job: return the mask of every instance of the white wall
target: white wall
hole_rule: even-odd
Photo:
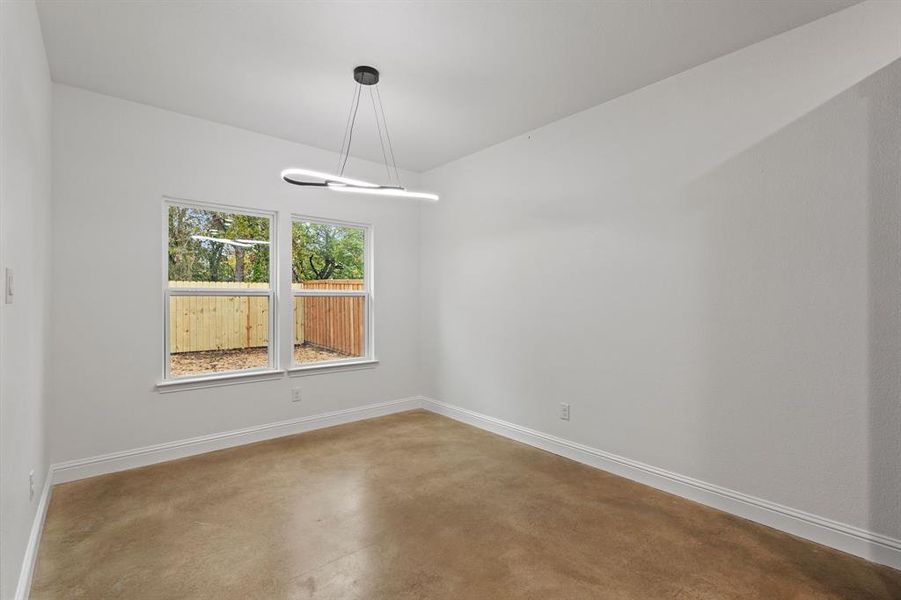
[[[424,174],[422,184],[443,194],[441,203],[422,207],[422,338],[425,391],[434,398],[754,496],[898,538],[901,534],[899,363],[901,357],[899,184],[899,70],[896,64],[859,83],[901,56],[901,3],[866,3],[771,39]],[[557,419],[559,402],[572,403],[572,421]]]
[[[49,454],[54,463],[405,397],[418,394],[418,205],[412,201],[343,195],[286,185],[278,176],[286,165],[332,170],[336,157],[332,153],[62,85],[53,86],[53,236],[53,281],[57,292],[52,309],[53,328]],[[153,390],[162,368],[162,251],[161,208],[164,196],[244,206],[371,223],[374,227],[376,355],[381,364],[372,369],[162,394]],[[356,176],[378,175],[375,164],[352,164]],[[292,387],[304,389],[304,400],[297,405],[289,401]],[[281,317],[291,319],[290,301],[281,305]]]
[[[349,197],[290,187],[278,180],[278,169],[293,164],[330,169],[335,157],[328,152],[56,84],[53,96],[53,286],[49,458],[59,462],[424,393],[433,397],[722,486],[891,536],[901,537],[900,408],[901,317],[895,307],[901,288],[901,251],[899,75],[901,4],[867,2],[437,169],[422,178],[423,187],[443,193],[438,205]],[[160,204],[164,195],[374,223],[376,235],[377,351],[381,364],[376,369],[166,394],[154,391],[161,367],[162,308]],[[561,400],[573,404],[572,422],[555,418]],[[304,403],[290,404],[289,389],[303,387]],[[361,165],[357,176],[375,175],[375,165]]]
[[[14,594],[29,534],[47,470],[44,448],[44,385],[49,293],[50,209],[51,83],[34,2],[0,2],[0,178],[0,268],[13,268],[15,275],[15,303],[8,305],[0,303],[0,598],[11,598]],[[31,469],[35,471],[35,497],[29,498],[28,474]]]

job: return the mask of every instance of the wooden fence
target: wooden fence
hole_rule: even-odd
[[[295,344],[305,343],[351,356],[360,356],[364,355],[365,307],[365,298],[361,296],[333,297],[305,297],[295,297]],[[302,284],[293,284],[292,289],[363,290],[363,280],[333,279],[325,280],[306,281]]]
[[[247,296],[170,296],[170,353],[177,353],[213,350],[264,347],[268,344],[269,297]],[[360,356],[364,353],[365,301],[364,297],[297,297],[294,304],[295,326],[295,344],[305,343],[353,356]],[[294,289],[362,290],[362,280],[320,280],[293,284]],[[171,282],[171,287],[222,288],[266,288],[268,284],[223,282]]]

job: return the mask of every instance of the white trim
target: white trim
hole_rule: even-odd
[[[177,391],[239,384],[254,381],[265,381],[279,379],[284,375],[284,370],[264,368],[242,371],[227,371],[204,376],[176,378],[158,382],[156,386],[158,393],[165,393]]]
[[[341,362],[331,362],[315,363],[302,366],[296,366],[288,369],[288,373],[289,377],[309,376],[314,375],[339,371],[350,371],[374,368],[379,364],[378,360],[365,359],[361,360],[355,360],[354,359]]]
[[[422,404],[417,396],[402,399],[287,420],[149,446],[109,454],[53,464],[51,468],[54,484],[62,483],[109,473],[121,471],[218,450],[328,427],[419,408]]]
[[[277,211],[270,209],[253,208],[240,205],[185,198],[166,194],[162,194],[163,203],[202,210],[207,210],[219,212],[237,213],[251,216],[270,217],[275,215]]]
[[[42,492],[36,511],[22,563],[15,595],[15,600],[27,600],[29,596],[40,543],[50,498],[52,491],[53,468],[50,467],[46,475]]]
[[[372,224],[364,222],[340,219],[329,217],[313,216],[308,214],[291,212],[290,215],[292,222],[308,222],[326,225],[337,225],[355,228],[372,228]]]
[[[901,569],[901,540],[829,519],[649,465],[496,418],[422,396],[422,406],[427,410],[505,437],[650,486],[788,533],[897,569]]]

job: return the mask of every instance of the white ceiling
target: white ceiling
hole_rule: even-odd
[[[382,71],[381,91],[399,166],[416,171],[424,171],[856,3],[856,0],[730,0],[704,1],[636,0],[591,2],[353,2],[163,1],[151,2],[39,0],[39,11],[52,74],[55,81],[331,150],[338,150],[353,89],[352,67],[370,63]],[[369,104],[362,104],[353,155],[382,160]]]

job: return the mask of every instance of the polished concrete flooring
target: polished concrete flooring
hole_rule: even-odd
[[[34,599],[307,599],[541,599],[836,599],[901,598],[901,573],[832,550],[426,412],[414,411],[203,455],[126,472],[55,486],[31,592]]]

